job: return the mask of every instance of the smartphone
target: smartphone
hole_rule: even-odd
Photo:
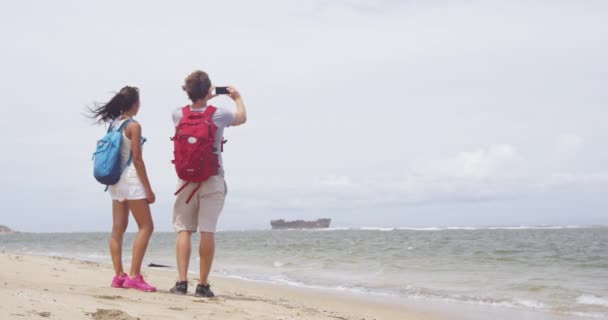
[[[229,94],[228,87],[215,87],[215,94],[218,95],[225,94]]]

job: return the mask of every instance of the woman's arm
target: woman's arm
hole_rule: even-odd
[[[132,162],[140,179],[142,182],[146,192],[148,203],[155,203],[155,195],[150,184],[147,174],[144,162],[142,153],[141,134],[142,129],[140,124],[136,122],[132,122],[127,126],[125,130],[125,134],[131,141]]]

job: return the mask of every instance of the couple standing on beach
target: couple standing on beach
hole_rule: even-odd
[[[224,127],[243,125],[246,121],[246,111],[240,93],[233,87],[224,88],[225,92],[220,92],[211,83],[209,76],[204,71],[195,71],[186,78],[182,88],[193,103],[173,111],[172,118],[176,131],[174,138],[176,168],[178,175],[178,190],[173,212],[173,222],[177,235],[176,253],[178,272],[178,280],[170,292],[185,295],[188,289],[187,274],[191,251],[191,235],[198,230],[201,234],[199,247],[200,263],[200,278],[194,295],[201,297],[213,297],[208,278],[214,257],[215,245],[214,235],[219,216],[223,208],[227,190],[221,156]],[[119,288],[131,288],[152,293],[157,289],[148,284],[141,274],[142,261],[154,228],[150,208],[156,198],[147,175],[142,154],[142,147],[145,139],[142,135],[142,125],[132,119],[140,109],[139,89],[135,87],[125,86],[108,103],[97,106],[90,111],[99,124],[110,123],[108,132],[117,131],[123,135],[120,145],[120,177],[117,183],[108,186],[112,199],[113,227],[109,246],[115,271],[111,286]],[[122,264],[122,244],[130,211],[133,215],[139,229],[133,245],[131,268],[129,274],[125,273]],[[228,95],[236,104],[236,112],[208,105],[208,101],[222,93]],[[193,136],[186,136],[182,132],[194,132]]]

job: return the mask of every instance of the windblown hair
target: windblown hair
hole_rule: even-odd
[[[112,121],[120,116],[124,112],[130,109],[133,105],[139,101],[139,91],[137,87],[125,86],[108,102],[104,104],[95,103],[93,108],[89,108],[90,113],[89,118],[95,119],[95,123],[100,124]]]
[[[208,74],[202,71],[198,70],[191,73],[185,80],[185,84],[181,87],[187,94],[189,98],[192,102],[196,102],[198,100],[206,97],[211,87],[211,82]]]

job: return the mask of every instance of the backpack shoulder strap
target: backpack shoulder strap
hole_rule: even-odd
[[[188,117],[192,112],[191,107],[190,109],[190,105],[187,105],[182,108],[182,119]]]
[[[130,118],[126,119],[116,131],[120,132],[121,133],[123,132],[129,123],[134,122],[134,120]]]
[[[216,107],[209,105],[203,113],[203,116],[211,118],[217,109]]]
[[[112,132],[114,128],[114,125],[117,119],[112,120],[110,123],[109,121],[107,132],[108,133]]]
[[[124,130],[129,123],[134,122],[138,122],[130,118],[124,121],[124,122],[119,129],[119,132],[125,131]],[[130,152],[129,155],[129,157],[126,163],[125,168],[131,165],[132,161],[132,152]],[[146,138],[142,136],[140,144],[143,146],[143,145],[147,140]]]

